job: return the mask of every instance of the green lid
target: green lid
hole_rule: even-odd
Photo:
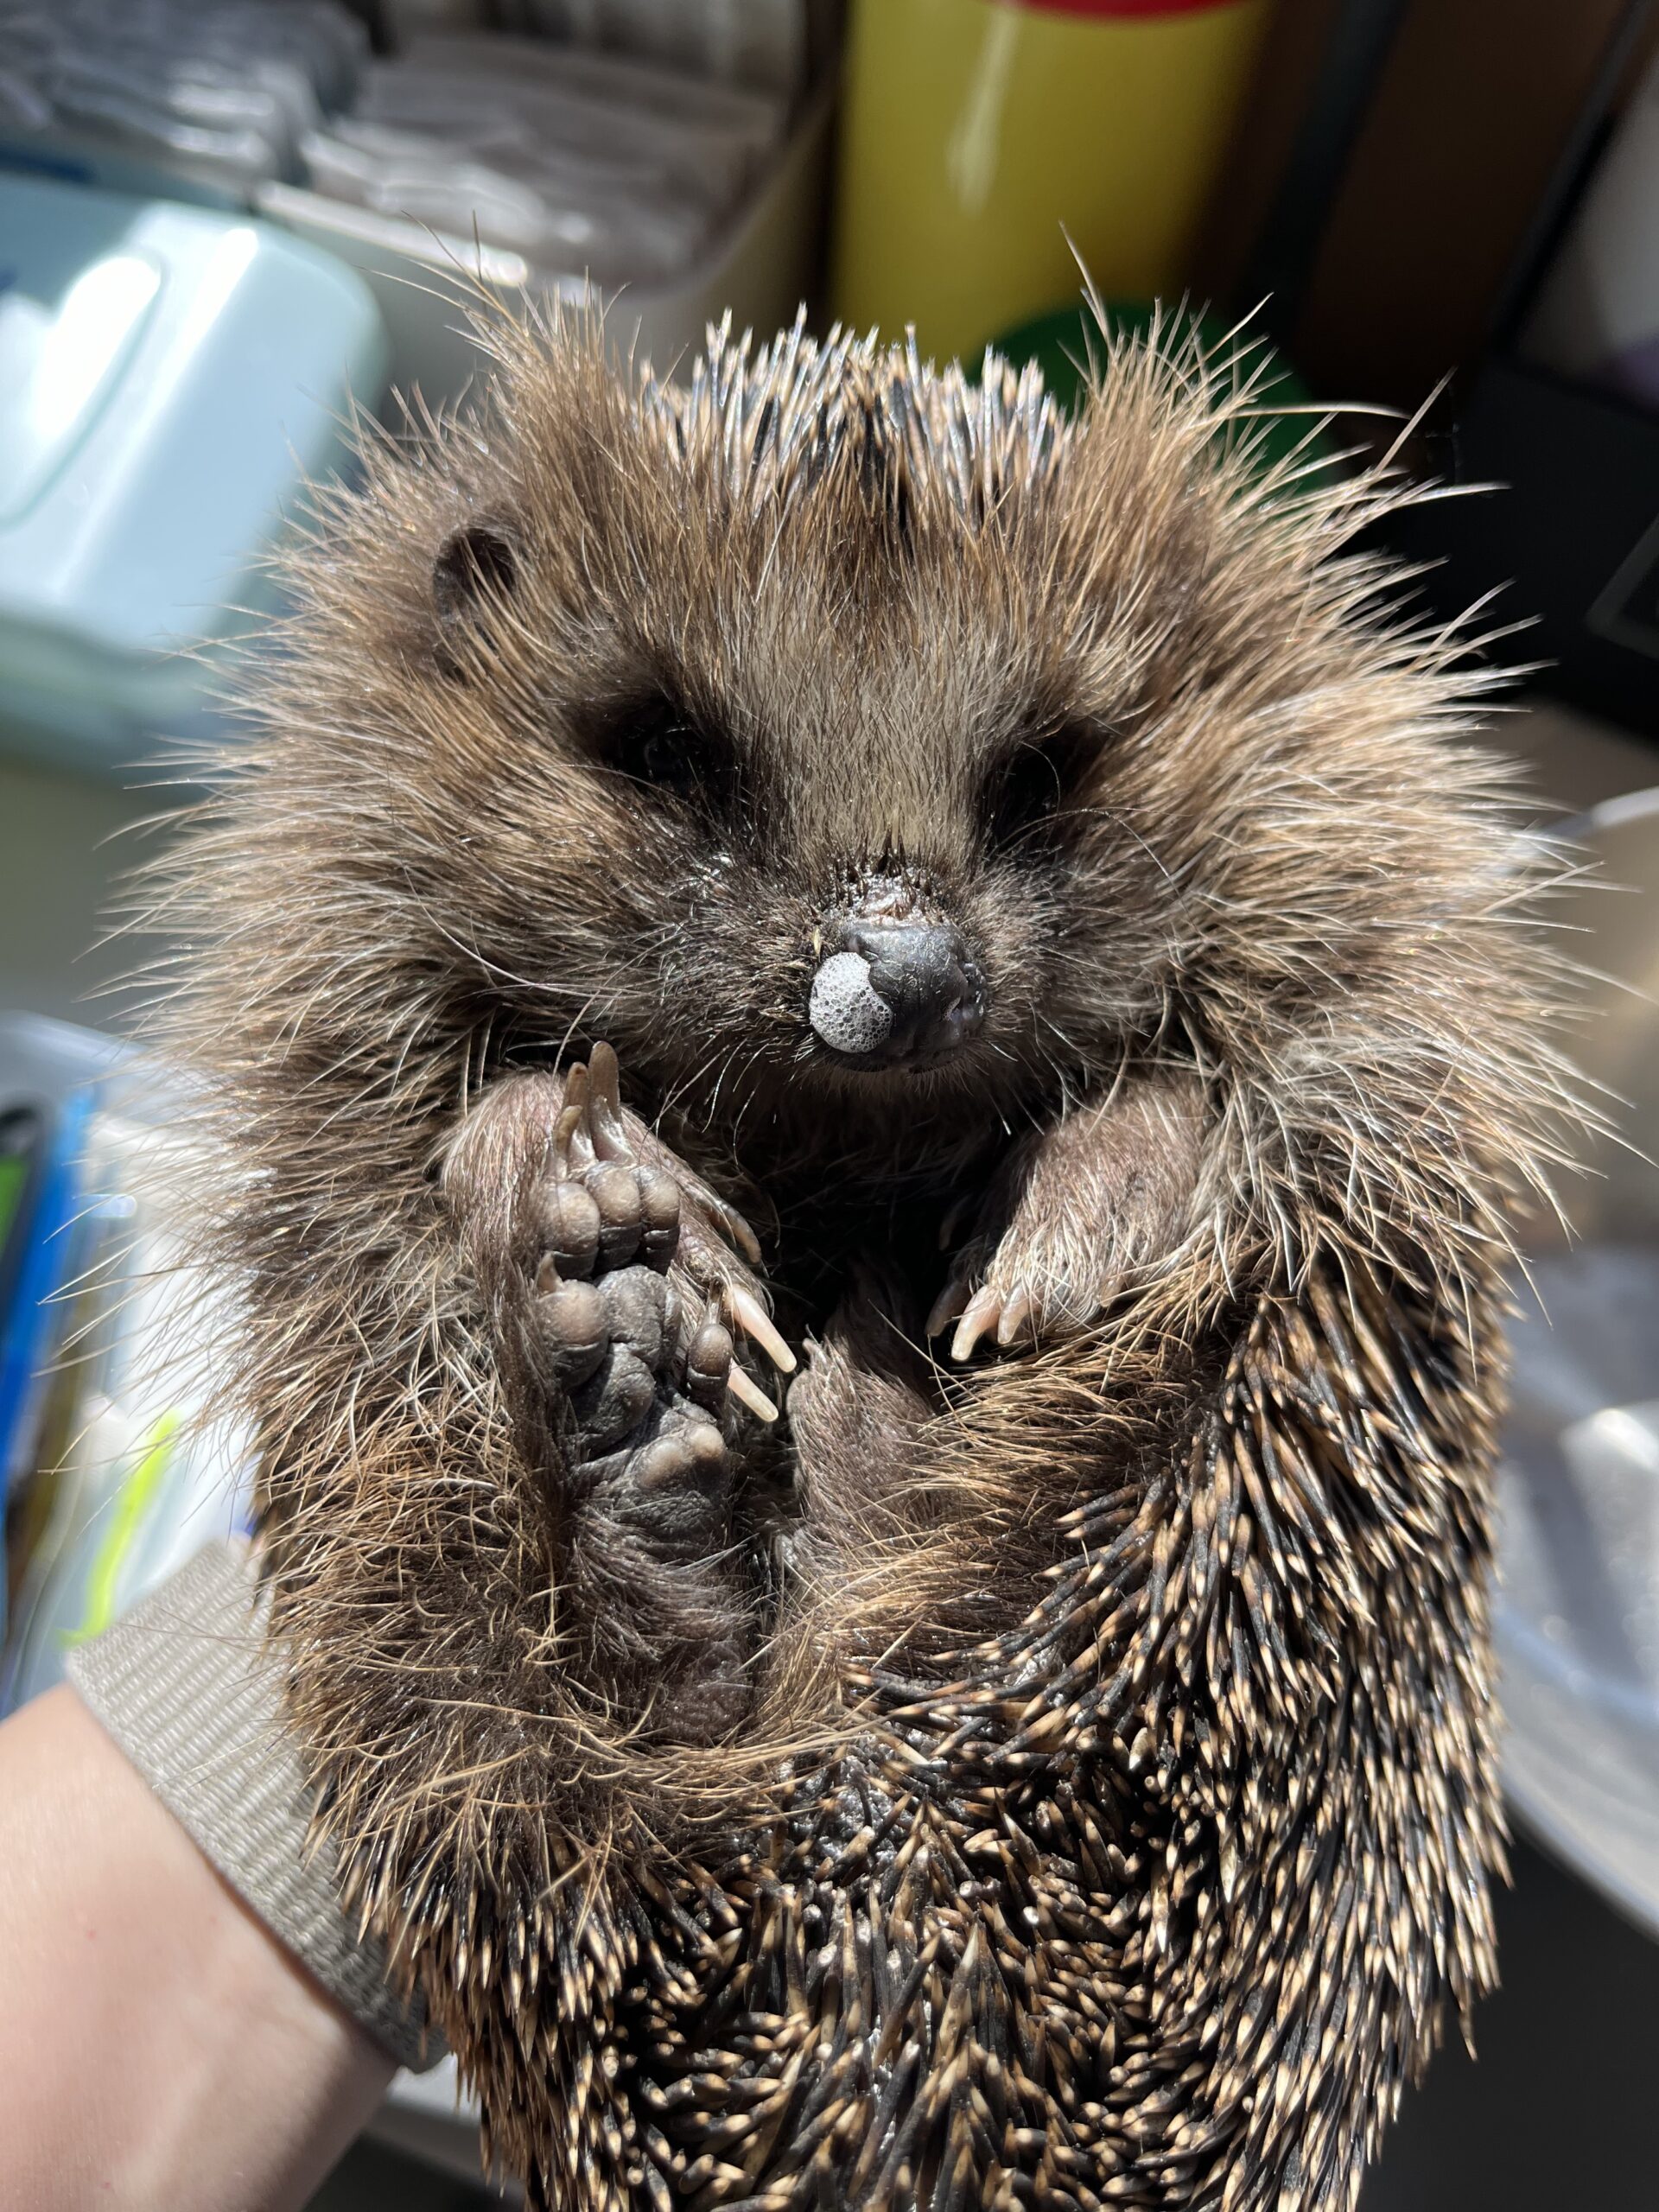
[[[1319,412],[1306,386],[1265,339],[1230,334],[1229,327],[1210,315],[1141,302],[1110,302],[1104,308],[1105,327],[1113,338],[1147,338],[1157,319],[1166,348],[1177,347],[1195,338],[1217,362],[1239,355],[1255,382],[1255,404],[1263,413],[1242,428],[1260,435],[1257,458],[1264,468],[1282,462],[1323,461],[1337,467],[1335,448],[1319,423]],[[1078,405],[1088,380],[1090,362],[1102,354],[1102,332],[1092,310],[1074,305],[1027,321],[993,341],[994,350],[1018,367],[1031,363],[1039,367],[1049,391],[1068,410]]]

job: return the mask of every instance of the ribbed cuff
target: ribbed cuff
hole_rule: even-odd
[[[307,1849],[313,1797],[283,1715],[280,1670],[260,1630],[257,1572],[247,1546],[220,1542],[205,1548],[133,1611],[69,1657],[67,1672],[80,1696],[223,1877],[340,2005],[404,2066],[424,2071],[444,2054],[441,2038],[425,2031],[423,2007],[404,2005],[386,1986],[385,1951],[373,1941],[359,1941],[338,1900],[336,1858],[329,1846]]]

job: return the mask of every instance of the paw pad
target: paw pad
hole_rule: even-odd
[[[702,1311],[696,1294],[687,1297],[683,1269],[667,1278],[681,1247],[683,1204],[673,1175],[638,1155],[620,1108],[615,1055],[600,1045],[587,1065],[570,1068],[543,1174],[531,1198],[537,1332],[549,1377],[566,1393],[576,1464],[591,1467],[622,1453],[630,1485],[643,1493],[711,1480],[725,1468],[727,1426],[734,1406],[771,1421],[777,1410],[736,1358],[734,1332],[741,1332],[787,1372],[795,1361],[753,1290],[728,1282]],[[753,1241],[733,1215],[719,1224],[747,1251]]]

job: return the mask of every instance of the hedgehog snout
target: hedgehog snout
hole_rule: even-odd
[[[983,980],[961,931],[947,921],[922,918],[890,897],[865,904],[841,922],[835,943],[812,978],[808,1010],[810,1025],[820,1043],[838,1054],[885,1065],[935,1060],[965,1046],[981,1029],[987,1008]]]

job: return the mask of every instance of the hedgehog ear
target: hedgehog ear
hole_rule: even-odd
[[[523,563],[516,536],[509,526],[494,518],[478,518],[452,531],[442,543],[433,564],[431,584],[433,604],[444,639],[459,643],[461,632],[475,632],[490,606],[511,601],[519,584]]]

